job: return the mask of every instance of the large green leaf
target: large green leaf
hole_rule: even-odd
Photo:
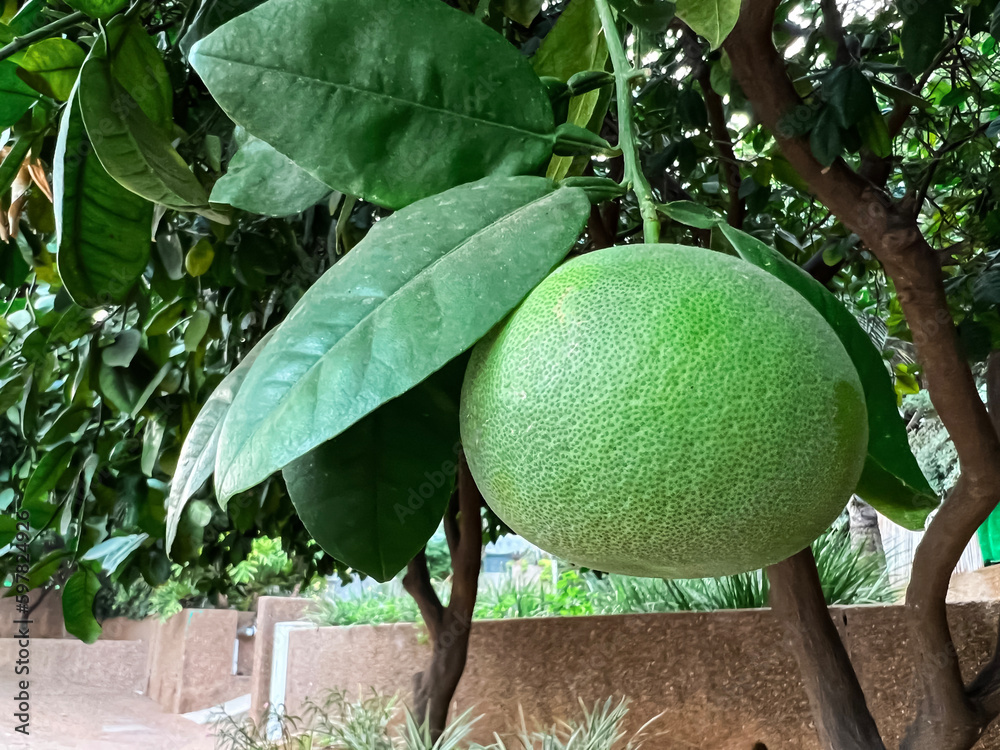
[[[85,50],[70,40],[61,38],[50,38],[37,43],[29,47],[20,62],[19,77],[38,91],[61,101],[67,100],[73,88],[80,68],[86,56]]]
[[[148,200],[176,210],[207,209],[208,194],[171,144],[172,135],[145,112],[126,86],[114,75],[121,71],[107,55],[109,31],[99,37],[81,70],[78,95],[84,124],[95,152],[106,171],[122,186]],[[146,80],[146,71],[131,71],[140,77],[135,81]]]
[[[920,4],[904,19],[900,36],[904,65],[912,75],[917,76],[929,67],[943,45],[945,33],[945,17],[949,4],[946,0],[930,0]]]
[[[532,59],[534,70],[540,76],[550,76],[565,82],[572,76],[582,71],[604,69],[608,55],[607,45],[603,35],[601,21],[594,0],[572,0],[560,16],[551,32],[546,35],[540,48]],[[583,127],[587,126],[601,97],[601,90],[594,90],[572,98],[569,103],[567,122]],[[565,177],[573,161],[572,157],[554,156],[550,162],[545,175],[556,180]]]
[[[216,388],[198,413],[186,436],[174,471],[166,506],[166,550],[171,550],[185,505],[211,475],[214,469],[223,422],[237,393],[255,361],[274,332],[271,331],[262,338],[244,358],[242,362],[228,374]]]
[[[18,65],[9,59],[0,61],[0,129],[6,129],[18,121],[35,101],[40,98],[39,93],[21,79],[18,75]]]
[[[316,204],[331,192],[331,188],[313,177],[265,142],[247,134],[238,126],[236,133],[239,149],[229,162],[226,174],[215,183],[210,198],[211,202],[225,204],[261,215],[279,217],[298,213]]]
[[[709,41],[713,49],[718,48],[723,43],[735,26],[738,20],[742,0],[678,0],[676,4],[676,15],[688,25],[695,32]]]
[[[154,206],[147,200],[125,189],[108,174],[95,154],[87,137],[78,101],[78,92],[74,92],[63,112],[56,144],[53,169],[54,203],[58,249],[56,260],[58,271],[67,292],[81,307],[94,307],[121,302],[145,269],[149,259]]]
[[[96,641],[100,635],[102,630],[93,613],[94,598],[101,587],[100,581],[95,571],[96,562],[81,563],[77,570],[67,581],[63,589],[62,603],[65,626],[68,632],[88,644]]]
[[[748,234],[720,223],[721,231],[744,259],[771,273],[798,291],[830,324],[855,364],[866,396],[869,426],[868,455],[857,493],[891,520],[913,530],[922,530],[928,514],[938,505],[939,500],[921,471],[909,446],[904,422],[899,414],[893,384],[881,355],[854,317],[829,290],[775,250]]]
[[[581,188],[558,188],[549,180],[537,177],[500,177],[462,186],[419,202],[376,224],[365,239],[309,289],[279,328],[280,332],[261,354],[236,397],[224,423],[216,467],[216,486],[221,501],[254,485],[308,451],[339,434],[381,404],[409,390],[481,338],[553,269],[573,246],[589,214],[590,202]]]
[[[132,98],[151,121],[169,132],[172,128],[173,96],[171,81],[162,56],[154,40],[146,31],[139,19],[117,16],[107,26],[108,59],[112,76]]]
[[[276,0],[256,7],[219,28],[192,48],[190,61],[221,106],[235,120],[324,183],[342,192],[394,209],[482,176],[533,173],[550,157],[555,142],[553,113],[545,89],[525,59],[500,36],[471,16],[433,0]],[[275,29],[294,29],[294,39],[276,38]]]
[[[393,578],[426,543],[439,525],[453,488],[459,450],[458,408],[461,383],[468,357],[463,355],[411,390],[385,404],[338,435],[287,465],[282,474],[297,514],[318,544],[335,559],[382,582]]]

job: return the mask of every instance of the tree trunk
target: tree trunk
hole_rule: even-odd
[[[819,740],[824,750],[885,750],[849,657],[826,605],[812,551],[808,547],[792,557],[768,568],[770,606],[783,623],[792,650],[797,660],[816,723]]]
[[[466,664],[473,613],[476,599],[482,552],[482,525],[480,512],[483,502],[463,455],[460,460],[457,487],[452,496],[444,521],[453,569],[451,597],[447,608],[442,605],[431,583],[423,550],[409,564],[403,585],[417,603],[429,632],[433,646],[429,667],[414,676],[413,712],[419,721],[426,723],[432,742],[436,742],[446,728],[449,709]]]

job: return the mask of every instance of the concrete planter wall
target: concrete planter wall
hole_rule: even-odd
[[[579,715],[578,699],[590,704],[613,695],[632,699],[631,730],[662,712],[645,747],[654,750],[758,750],[760,742],[769,750],[819,750],[796,663],[785,647],[782,631],[768,609],[731,612],[659,614],[479,622],[473,625],[468,665],[456,696],[456,711],[472,706],[483,715],[473,739],[488,743],[493,732],[510,733],[519,727],[519,706],[531,728]],[[413,674],[425,667],[430,651],[418,628],[409,625],[297,629],[289,633],[285,703],[289,715],[302,715],[306,698],[322,698],[331,687],[353,694],[372,688],[409,697]],[[889,744],[894,748],[913,710],[915,668],[910,652],[910,638],[902,606],[834,608],[831,613],[850,651],[875,717]],[[995,641],[1000,602],[962,602],[951,605],[950,616],[963,668],[970,674],[988,658]],[[977,748],[1000,750],[1000,733],[995,725]]]

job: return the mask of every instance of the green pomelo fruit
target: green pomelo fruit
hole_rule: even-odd
[[[775,563],[806,547],[837,517],[855,487],[866,456],[868,429],[863,389],[849,356],[828,323],[795,290],[745,261],[707,250],[671,245],[629,245],[599,251],[568,261],[542,282],[507,320],[474,348],[462,393],[461,432],[470,469],[488,504],[514,531],[556,556],[602,571],[653,577],[686,578],[728,575]]]

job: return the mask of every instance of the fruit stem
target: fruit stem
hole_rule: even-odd
[[[622,184],[628,187],[635,193],[643,221],[644,242],[649,243],[659,243],[660,223],[650,185],[643,174],[639,160],[637,139],[632,111],[632,97],[633,83],[637,77],[637,70],[630,64],[608,0],[595,0],[602,24],[615,75],[619,133],[618,146],[623,153],[625,169]]]

